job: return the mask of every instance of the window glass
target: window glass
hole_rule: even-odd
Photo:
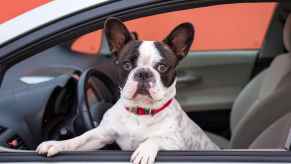
[[[171,12],[150,16],[139,18],[125,22],[129,29],[138,33],[139,38],[142,40],[161,40],[177,25],[184,22],[190,22],[194,24],[196,30],[195,41],[191,48],[192,51],[203,51],[226,50],[234,50],[257,49],[261,47],[263,40],[274,10],[276,3],[240,3],[236,4],[230,4],[213,6],[193,9]],[[72,45],[72,50],[88,54],[97,54],[100,47],[101,37],[101,30],[87,34],[81,37]]]

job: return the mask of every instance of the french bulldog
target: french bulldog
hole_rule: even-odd
[[[47,141],[40,144],[36,150],[39,154],[44,154],[48,156],[52,156],[62,151],[77,151],[94,150],[99,149],[108,144],[115,142],[119,145],[122,150],[133,150],[134,152],[131,156],[131,161],[135,164],[153,164],[159,150],[219,150],[219,147],[210,140],[200,127],[195,124],[186,114],[182,109],[175,97],[176,93],[176,74],[175,69],[178,64],[187,54],[192,44],[194,37],[194,26],[190,23],[183,23],[174,28],[170,34],[162,41],[142,41],[136,40],[123,23],[115,18],[110,18],[105,21],[104,31],[107,38],[114,62],[119,72],[120,78],[120,98],[104,115],[102,120],[99,126],[75,138],[62,141]]]

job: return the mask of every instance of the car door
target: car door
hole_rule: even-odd
[[[118,15],[124,20],[131,19],[145,15],[151,15],[156,13],[164,12],[168,10],[176,10],[180,9],[191,8],[191,4],[197,7],[212,5],[224,2],[220,1],[213,1],[213,4],[209,1],[162,1],[121,1],[112,2],[100,7],[93,6],[87,9],[83,9],[82,11],[68,15],[64,18],[46,24],[46,26],[41,26],[32,30],[24,35],[19,36],[12,41],[6,43],[0,47],[0,66],[1,80],[6,71],[12,66],[25,59],[34,56],[41,51],[45,51],[49,47],[55,46],[71,39],[75,39],[83,34],[93,30],[102,28],[102,24],[104,23],[104,19],[100,19],[100,17],[106,17],[114,15]],[[211,152],[205,151],[187,151],[189,152],[180,151],[160,152],[157,159],[157,163],[179,163],[183,162],[192,163],[249,163],[290,163],[290,152],[280,150],[258,151],[253,150],[249,151],[243,150],[244,151],[237,150],[229,151],[224,151]],[[132,152],[124,151],[107,151],[83,152],[64,152],[53,158],[48,158],[40,156],[33,152],[15,152],[11,151],[0,152],[0,162],[11,163],[17,162],[36,163],[46,163],[50,162],[59,163],[128,163]],[[206,52],[199,50],[191,52],[178,71],[183,73],[178,74],[179,78],[184,80],[180,80],[179,85],[188,85],[187,83],[194,83],[198,89],[198,85],[207,84],[202,82],[219,70],[216,68],[207,75],[209,71],[199,71],[198,67],[202,67],[201,70],[206,70],[212,67],[216,67],[217,63],[212,63],[211,61],[195,63],[194,61],[201,60],[203,54],[203,60],[210,58],[219,63],[220,62],[228,65],[226,61],[216,59],[220,56],[224,57],[220,59],[229,59],[234,65],[243,61],[249,61],[235,56],[235,54],[245,56],[254,56],[257,52],[257,48],[254,54],[251,49],[240,54],[241,50],[234,50],[234,52],[227,50],[228,53],[221,51]],[[192,79],[185,78],[185,72],[191,72]],[[188,92],[186,87],[182,90],[183,86],[179,86],[178,92]],[[183,98],[181,95],[180,100],[184,107]],[[107,54],[99,48],[99,53]],[[128,13],[124,14],[126,10],[130,10],[130,14]],[[96,47],[89,46],[90,51]],[[247,67],[254,64],[245,64]],[[255,61],[251,58],[250,63]],[[91,26],[93,23],[98,25]],[[228,67],[233,69],[236,67]]]

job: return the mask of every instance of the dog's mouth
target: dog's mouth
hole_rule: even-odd
[[[134,94],[133,95],[132,99],[138,98],[137,97],[138,95],[145,96],[150,97],[148,98],[152,99],[152,97],[149,91],[150,87],[151,86],[147,83],[144,83],[140,82],[139,84],[138,82],[137,88]]]

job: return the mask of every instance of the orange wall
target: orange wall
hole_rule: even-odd
[[[138,33],[140,40],[157,40],[161,41],[174,27],[183,22],[190,22],[194,25],[196,30],[195,39],[191,49],[193,51],[230,50],[257,49],[261,47],[263,40],[275,7],[276,3],[244,3],[240,4],[234,4],[220,5],[201,8],[178,11],[160,14],[136,19],[125,22],[129,29]],[[76,51],[88,54],[97,54],[100,46],[101,30],[83,36],[74,43],[72,49]]]
[[[21,14],[34,8],[41,5],[46,3],[50,1],[51,0],[3,0],[1,1],[0,10],[0,23],[2,23]]]

